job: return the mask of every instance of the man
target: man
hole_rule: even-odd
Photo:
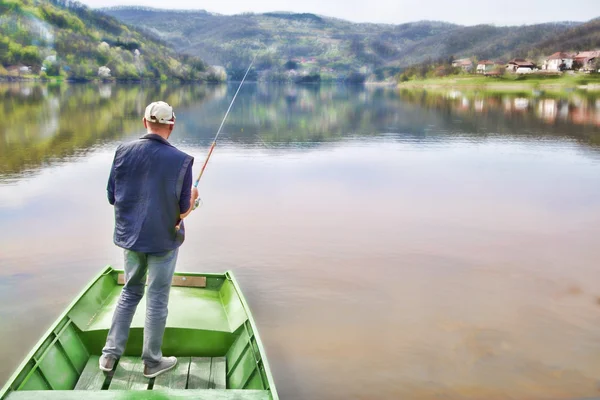
[[[162,357],[161,348],[166,324],[168,299],[179,247],[183,243],[185,232],[183,220],[192,210],[198,195],[197,189],[192,187],[192,170],[193,158],[174,147],[167,141],[175,127],[175,115],[171,106],[164,102],[159,101],[146,106],[143,122],[148,134],[135,141],[121,145],[117,148],[111,170],[107,189],[108,199],[115,211],[114,243],[124,249],[125,284],[122,290],[99,365],[102,371],[112,371],[117,359],[123,354],[128,337],[131,323],[138,304],[143,296],[147,279],[147,304],[142,357],[145,377],[152,378],[175,367],[178,360],[174,357]]]

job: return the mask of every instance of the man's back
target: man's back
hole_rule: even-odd
[[[189,186],[191,186],[191,168],[193,158],[177,149],[157,134],[149,134],[138,140],[119,146],[116,152],[108,188],[109,201],[115,206],[115,231],[114,236],[115,244],[126,249],[142,252],[160,252],[172,250],[180,246],[184,239],[184,228],[176,229],[180,214],[189,208]]]

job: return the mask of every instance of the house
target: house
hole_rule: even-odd
[[[52,64],[57,62],[57,56],[55,55],[50,55],[46,57],[45,56],[44,62],[50,63]]]
[[[105,66],[101,66],[98,70],[98,76],[102,78],[109,78],[111,75],[111,69]]]
[[[29,74],[33,73],[31,67],[27,66],[19,65],[16,65],[12,66],[6,67],[6,71],[7,71],[9,76],[20,76],[23,74]]]
[[[579,53],[574,57],[574,61],[577,65],[581,66],[581,70],[586,71],[591,71],[597,58],[600,57],[600,51],[585,51]]]
[[[542,69],[550,71],[558,71],[571,70],[573,67],[574,55],[568,53],[560,52],[556,52],[546,59]]]
[[[483,74],[487,74],[491,72],[495,69],[496,63],[492,61],[488,60],[481,60],[483,61],[479,61],[476,70],[477,73]]]
[[[11,75],[19,75],[19,70],[20,66],[9,66],[5,68],[8,74]]]
[[[359,72],[364,75],[368,75],[372,73],[372,69],[368,66],[364,66],[360,68],[359,67]]]
[[[317,59],[314,57],[306,58],[302,57],[300,61],[301,64],[315,64],[317,63]]]
[[[519,73],[532,72],[536,66],[532,62],[524,59],[516,58],[508,62],[506,69],[510,72]]]
[[[469,59],[457,59],[459,60],[455,60],[452,62],[452,66],[456,68],[460,68],[464,71],[466,72],[470,72],[473,68],[473,62]]]

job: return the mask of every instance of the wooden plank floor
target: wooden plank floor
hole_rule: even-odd
[[[103,386],[106,379],[106,375],[103,371],[99,369],[99,356],[91,356],[88,360],[86,365],[74,389],[75,390],[101,390]]]
[[[217,357],[215,358],[192,358],[191,360],[188,379],[188,389],[226,389],[226,361],[225,357]]]
[[[226,389],[226,357],[221,357],[219,358],[212,358],[211,371],[211,375],[209,383],[209,389]]]
[[[189,389],[208,389],[209,385],[211,368],[211,358],[192,358],[189,371],[188,386]]]
[[[143,372],[144,366],[140,358],[132,357],[121,357],[118,363],[113,377],[110,383],[109,390],[147,390],[150,382],[150,379],[144,377]]]
[[[108,390],[148,390],[149,386],[154,390],[208,389],[226,389],[226,357],[206,358],[198,358],[182,357],[178,358],[178,365],[171,370],[153,379],[143,377],[143,363],[141,359],[136,357],[120,357],[111,380],[110,373],[105,373],[100,370],[98,364],[99,356],[91,356],[86,365],[76,385],[75,390],[101,390],[108,378]]]
[[[186,389],[190,363],[190,357],[182,357],[178,359],[178,365],[171,370],[155,378],[153,390],[184,389]]]

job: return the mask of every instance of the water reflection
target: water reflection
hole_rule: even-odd
[[[453,91],[443,92],[407,91],[349,86],[274,86],[249,84],[241,92],[225,126],[223,139],[240,145],[266,147],[313,146],[352,137],[396,136],[400,141],[412,136],[416,140],[444,140],[444,135],[452,135],[459,131],[464,135],[478,136],[490,133],[509,136],[529,135],[570,137],[589,144],[600,144],[600,98],[575,92],[563,97],[535,96],[531,93],[502,94]],[[179,117],[176,141],[192,144],[205,145],[210,142],[233,95],[236,86],[108,85],[58,85],[0,84],[0,119],[4,122],[0,127],[0,179],[15,176],[123,136],[141,133],[140,117],[146,104],[160,97],[174,105]]]
[[[560,122],[567,122],[579,125],[589,125],[600,126],[600,99],[597,95],[583,92],[568,95],[547,97],[541,96],[535,96],[531,93],[499,94],[484,94],[475,92],[463,93],[459,91],[453,90],[446,93],[441,92],[413,92],[405,91],[401,94],[410,101],[414,101],[417,95],[421,95],[421,104],[443,109],[444,105],[440,104],[441,99],[447,99],[446,107],[456,110],[481,114],[503,110],[506,116],[510,116],[516,113],[528,113],[539,118],[548,124],[556,124]]]
[[[421,112],[425,109],[435,110],[439,127],[453,127],[469,135],[478,136],[492,134],[510,137],[525,137],[569,138],[593,146],[600,145],[600,98],[598,93],[579,92],[555,94],[537,94],[533,92],[507,93],[464,92],[454,90],[445,92],[433,91],[402,91],[399,96],[404,102],[420,106],[414,112]]]
[[[598,100],[576,95],[562,99],[537,97],[533,98],[523,94],[505,95],[464,94],[457,91],[446,93],[435,93],[412,91],[400,92],[378,88],[336,87],[260,87],[248,87],[239,98],[225,128],[227,139],[233,142],[258,145],[266,143],[278,146],[287,146],[299,143],[321,143],[356,137],[396,136],[400,141],[412,136],[416,140],[444,139],[444,135],[452,135],[459,131],[465,135],[478,136],[491,132],[510,137],[526,135],[556,137],[568,137],[590,144],[600,144],[598,125]],[[210,140],[230,96],[220,102],[212,102],[190,114],[186,121],[188,128],[185,134],[189,140],[200,143]],[[556,109],[555,114],[549,114],[552,107]]]
[[[161,98],[177,107],[192,103],[199,106],[206,100],[221,93],[206,86],[172,86],[166,85],[156,86],[122,85],[118,86],[104,85],[55,85],[3,84],[0,88],[0,120],[4,122],[0,126],[0,179],[13,177],[28,171],[38,169],[47,163],[63,159],[139,129],[140,119],[146,104],[156,98]]]

